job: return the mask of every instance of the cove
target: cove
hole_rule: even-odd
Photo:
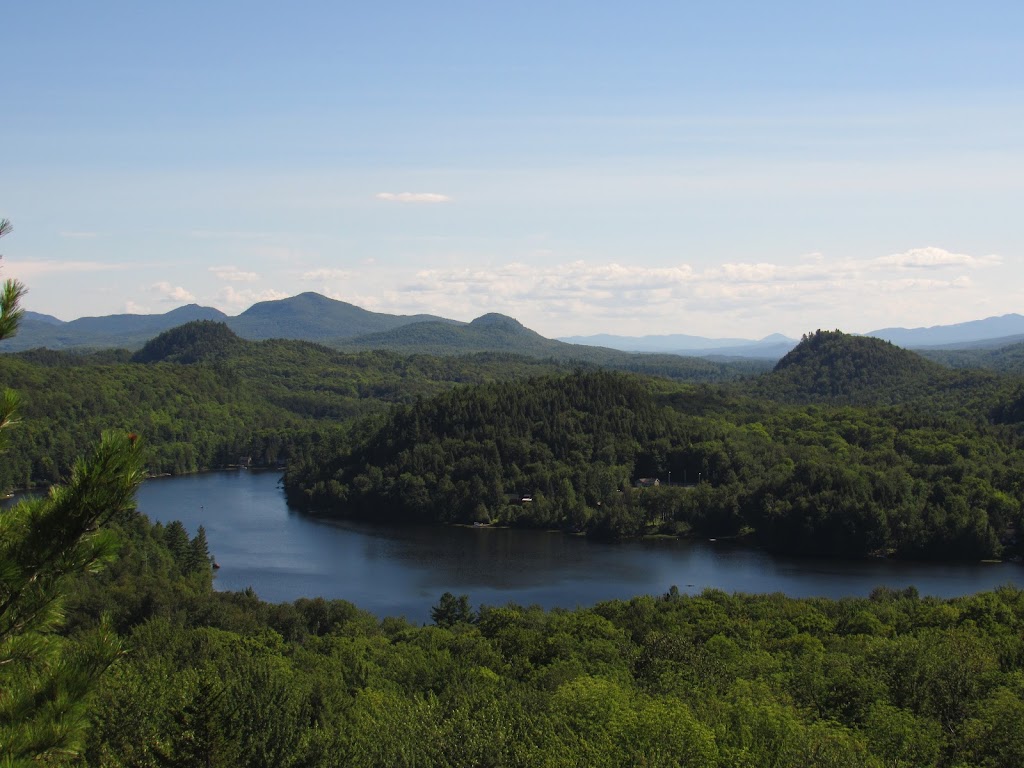
[[[970,594],[1006,584],[1024,585],[1024,568],[1020,564],[918,563],[884,560],[856,561],[775,556],[759,550],[717,542],[658,539],[607,543],[562,534],[528,530],[449,527],[405,527],[319,520],[289,509],[276,472],[236,470],[147,480],[138,491],[138,508],[155,521],[181,520],[192,534],[203,524],[212,553],[221,567],[214,582],[218,590],[243,590],[250,585],[263,600],[286,603],[305,596],[344,599],[379,616],[404,616],[415,623],[429,621],[429,610],[442,593],[468,594],[474,606],[514,603],[571,609],[610,599],[665,593],[673,585],[692,595],[710,587],[730,592],[781,592],[792,597],[830,597],[867,596],[875,587],[916,587],[922,595],[949,597]]]

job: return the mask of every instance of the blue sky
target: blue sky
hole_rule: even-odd
[[[16,228],[2,243],[2,273],[29,285],[27,308],[64,318],[120,312],[161,312],[192,301],[236,314],[256,301],[312,290],[380,312],[428,312],[465,320],[492,310],[512,315],[544,335],[681,333],[751,337],[836,327],[851,331],[957,322],[1024,309],[1024,40],[1024,5],[1009,2],[713,3],[295,3],[10,3],[3,11],[0,211]]]

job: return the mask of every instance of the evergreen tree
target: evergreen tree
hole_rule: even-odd
[[[463,594],[457,597],[450,592],[445,592],[435,606],[431,608],[431,618],[438,627],[449,628],[461,623],[470,623],[474,621],[475,617],[471,608],[468,595]]]
[[[168,523],[164,531],[164,544],[172,555],[179,571],[186,574],[189,569],[190,541],[184,525],[178,520],[174,520]]]
[[[233,745],[225,727],[223,710],[225,690],[221,682],[200,674],[185,705],[171,716],[173,722],[171,736],[166,745],[155,747],[154,756],[160,768],[212,768],[216,766],[236,764],[231,755]]]
[[[67,485],[53,487],[47,497],[24,501],[0,514],[0,765],[22,765],[80,752],[86,722],[85,701],[97,677],[118,655],[121,649],[114,633],[106,625],[74,645],[56,633],[63,621],[62,601],[70,576],[97,570],[113,556],[116,543],[112,533],[103,529],[104,524],[128,514],[134,507],[134,493],[143,476],[140,452],[134,435],[107,433],[89,458],[77,461]],[[18,281],[7,280],[0,293],[0,339],[13,334],[21,313],[18,303],[25,290]],[[0,437],[13,422],[15,398],[5,392],[0,420]],[[0,236],[10,231],[9,221],[0,219]]]
[[[18,322],[24,311],[18,305],[25,292],[24,287],[19,281],[8,279],[0,287],[0,341],[15,334]],[[18,404],[18,397],[12,390],[6,389],[0,394],[0,450],[4,448],[5,429],[15,424],[15,414]],[[0,238],[11,232],[10,222],[6,219],[0,219]]]
[[[209,573],[211,566],[211,560],[206,532],[204,527],[200,525],[195,536],[189,544],[189,551],[186,571],[189,573]]]

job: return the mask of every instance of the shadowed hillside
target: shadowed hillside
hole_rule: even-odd
[[[56,350],[60,349],[83,348],[95,349],[117,347],[135,349],[162,332],[188,322],[199,320],[226,321],[227,315],[213,308],[190,304],[163,314],[144,315],[124,314],[96,317],[86,317],[64,322],[50,316],[27,312],[17,335],[0,343],[0,352],[11,352],[43,347]]]
[[[170,362],[185,364],[223,359],[248,345],[222,322],[201,320],[192,322],[164,332],[150,341],[130,359],[137,363]]]
[[[307,292],[291,298],[257,303],[241,314],[228,320],[228,326],[243,338],[257,340],[272,338],[300,339],[321,342],[380,332],[410,324],[428,321],[444,324],[455,322],[430,315],[403,316],[372,312],[348,303],[332,299],[313,292]]]
[[[527,328],[514,319],[500,314],[492,313],[480,317],[465,325],[434,321],[421,323],[365,335],[350,339],[336,339],[332,345],[347,349],[387,349],[391,351],[436,354],[460,354],[484,351],[516,352],[534,355],[557,355],[571,345],[547,339]]]
[[[949,382],[951,378],[950,373],[939,365],[883,340],[870,337],[853,336],[837,331],[819,331],[803,336],[799,345],[782,358],[771,373],[760,381],[757,387],[759,393],[778,399],[797,402],[835,401],[839,402],[884,404],[906,401]]]

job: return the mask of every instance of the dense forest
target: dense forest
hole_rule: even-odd
[[[869,599],[790,599],[780,595],[664,594],[569,611],[512,605],[475,607],[465,596],[439,595],[430,626],[413,626],[399,618],[375,618],[347,602],[306,599],[275,605],[262,602],[254,593],[215,593],[202,531],[190,536],[179,524],[153,525],[137,514],[113,526],[122,541],[119,558],[98,577],[80,577],[69,590],[67,631],[72,643],[87,643],[104,616],[127,652],[105,672],[88,706],[89,727],[76,764],[92,766],[622,766],[987,766],[1017,767],[1024,762],[1024,633],[1024,593],[1014,587],[948,601],[878,588]]]
[[[857,556],[884,554],[918,558],[991,558],[1018,551],[1024,471],[1019,424],[1004,424],[1020,412],[1019,382],[991,376],[967,378],[877,340],[820,332],[807,337],[769,376],[730,389],[677,385],[607,372],[585,372],[463,388],[392,409],[386,420],[363,423],[333,437],[290,466],[285,480],[294,503],[323,514],[394,520],[503,524],[555,527],[612,537],[652,533],[748,536],[775,550]],[[887,405],[851,405],[881,398]]]
[[[12,434],[8,453],[0,468],[0,488],[51,484],[66,474],[74,457],[82,454],[103,429],[117,427],[146,436],[151,472],[176,474],[235,464],[243,456],[260,465],[274,466],[303,455],[339,424],[363,415],[383,412],[390,403],[412,402],[458,385],[535,376],[568,368],[556,361],[495,352],[442,357],[375,351],[343,353],[310,342],[273,340],[255,342],[240,339],[222,323],[197,320],[161,334],[136,352],[109,350],[90,353],[42,350],[0,355],[0,387],[20,392],[23,425]],[[691,361],[662,362],[661,356],[623,356],[625,367],[641,367],[682,380],[719,381],[749,374],[750,366]]]
[[[4,420],[6,482],[47,481],[75,465],[67,484],[0,514],[0,763],[94,766],[879,766],[1018,766],[1024,763],[1024,592],[1012,587],[948,601],[880,588],[870,598],[834,600],[669,591],[572,611],[472,604],[468,595],[439,595],[429,627],[365,613],[347,602],[310,598],[270,605],[251,592],[217,593],[205,532],[151,523],[129,503],[143,464],[174,473],[233,461],[246,451],[268,464],[287,459],[289,494],[320,514],[547,526],[611,537],[648,533],[746,535],[771,548],[853,555],[888,553],[909,557],[974,558],[1013,555],[1021,522],[1023,400],[1020,379],[941,370],[891,347],[867,347],[840,334],[813,333],[769,376],[712,385],[602,371],[491,353],[460,358],[405,357],[379,352],[343,354],[307,343],[243,341],[212,323],[172,330],[137,353],[72,354],[37,351],[0,357],[0,384],[22,390],[21,423]],[[71,458],[103,428],[115,428],[85,462]]]
[[[115,351],[84,353],[39,350],[0,356],[0,386],[20,392],[22,424],[11,435],[6,459],[0,466],[0,488],[52,483],[65,476],[75,456],[82,454],[104,429],[120,428],[146,437],[151,472],[177,474],[237,463],[242,455],[257,464],[273,466],[301,454],[341,421],[383,410],[387,404],[434,394],[456,385],[551,372],[558,368],[542,361],[484,354],[464,358],[402,357],[386,352],[340,353],[308,342],[286,341],[248,342],[237,337],[221,324],[199,321],[164,333],[134,354]]]
[[[952,368],[965,369],[983,369],[1015,374],[1024,375],[1024,341],[993,348],[937,350],[922,351],[922,356]]]

